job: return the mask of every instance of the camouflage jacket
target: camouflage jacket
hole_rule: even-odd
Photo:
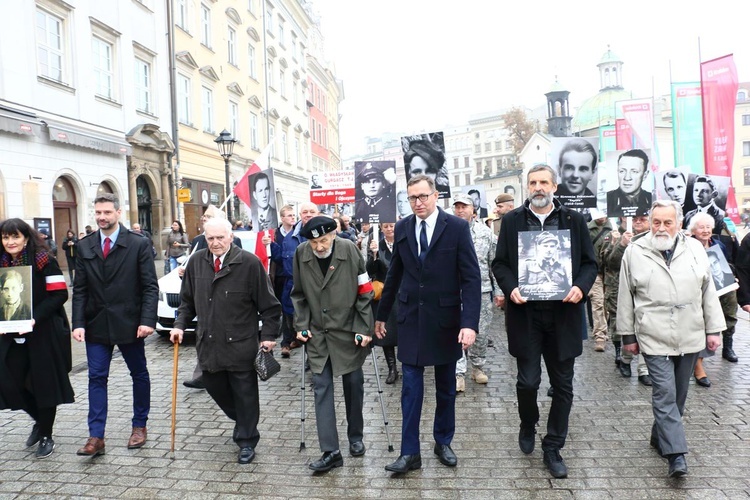
[[[496,253],[497,238],[493,234],[492,230],[480,221],[474,221],[470,226],[472,238],[479,265],[481,277],[481,289],[482,293],[490,292],[496,289],[495,279],[491,271],[491,265]]]

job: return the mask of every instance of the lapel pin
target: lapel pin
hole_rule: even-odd
[[[332,266],[330,266],[329,270],[331,270],[331,271],[335,270],[335,268],[332,264]]]

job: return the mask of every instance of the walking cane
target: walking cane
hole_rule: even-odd
[[[372,362],[374,367],[378,392],[384,424],[388,445],[388,451],[393,453],[394,449],[392,444],[389,432],[389,423],[387,418],[382,389],[375,352],[371,349]],[[355,338],[358,343],[361,343],[362,339],[361,335],[357,334]]]
[[[178,357],[179,347],[179,342],[174,342],[173,366],[172,383],[172,403],[171,426],[171,444],[170,457],[173,461],[175,458],[174,450],[175,448],[176,414],[177,392]]]
[[[299,451],[301,452],[305,447],[305,419],[306,415],[305,408],[305,393],[306,389],[305,380],[305,371],[306,349],[306,343],[302,342],[301,381],[301,411],[300,415],[301,425],[301,439]],[[302,337],[307,338],[307,330],[301,332]]]

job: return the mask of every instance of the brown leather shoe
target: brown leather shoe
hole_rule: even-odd
[[[77,455],[82,456],[88,456],[92,458],[96,456],[105,454],[105,444],[104,439],[100,438],[93,437],[89,437],[85,445],[77,451]]]
[[[147,431],[146,427],[133,427],[131,436],[128,442],[127,449],[134,449],[141,448],[145,444],[147,437]]]

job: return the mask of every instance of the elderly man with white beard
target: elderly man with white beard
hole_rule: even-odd
[[[631,243],[624,253],[620,273],[618,301],[617,329],[622,336],[623,350],[634,355],[642,352],[652,380],[652,407],[654,416],[650,444],[669,461],[668,477],[681,477],[688,473],[685,455],[688,450],[682,419],[690,379],[699,352],[705,348],[715,351],[721,343],[720,334],[726,327],[705,251],[697,240],[686,236],[680,232],[683,217],[680,205],[674,201],[660,200],[653,203],[650,217],[651,233]]]

